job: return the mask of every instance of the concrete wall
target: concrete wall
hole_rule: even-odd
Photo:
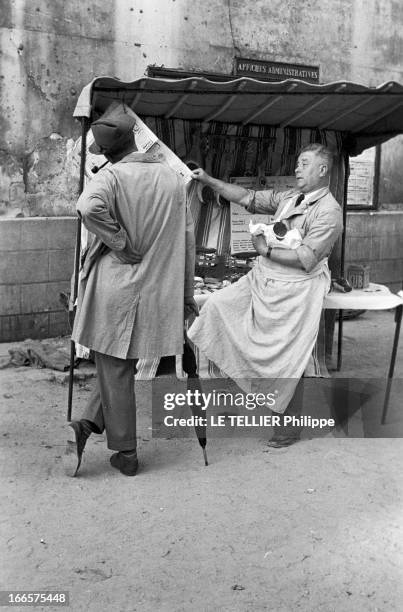
[[[149,64],[231,73],[233,58],[237,56],[320,65],[321,81],[351,80],[374,86],[388,80],[403,81],[403,4],[397,0],[290,0],[286,3],[279,0],[256,0],[252,3],[244,0],[205,0],[197,4],[192,0],[46,0],[34,3],[30,0],[2,0],[2,10],[0,14],[0,41],[3,53],[0,58],[1,109],[0,149],[20,158],[32,151],[43,137],[56,132],[67,138],[79,136],[78,127],[72,116],[78,92],[95,76],[105,74],[114,75],[124,80],[131,80],[142,75]]]
[[[0,342],[5,342],[30,338],[44,338],[69,333],[67,316],[59,300],[59,292],[70,291],[70,278],[73,268],[76,220],[72,218],[59,218],[7,219],[0,222]]]
[[[74,215],[75,188],[69,186],[71,140],[79,137],[79,124],[71,117],[78,94],[85,84],[101,74],[115,75],[123,80],[132,80],[142,75],[150,64],[231,74],[235,56],[319,65],[322,82],[350,80],[373,86],[389,80],[403,81],[403,3],[397,0],[290,0],[286,3],[279,0],[246,2],[242,0],[155,0],[44,0],[34,3],[29,0],[1,0],[0,17],[0,216]],[[392,149],[397,168],[403,161],[403,144],[400,140]],[[385,200],[389,201],[389,186],[385,181]],[[403,203],[403,187],[398,188],[398,196]],[[36,166],[36,177],[32,182],[32,165]],[[65,190],[60,190],[59,183],[68,185]]]
[[[112,75],[128,81],[140,77],[150,64],[194,70],[231,73],[234,56],[320,65],[321,82],[350,80],[373,86],[389,80],[403,81],[403,2],[395,0],[290,0],[286,3],[279,0],[202,0],[82,0],[1,0],[0,27],[0,248],[8,256],[3,259],[0,280],[6,288],[1,301],[2,328],[19,337],[39,329],[43,335],[59,333],[63,329],[62,316],[54,299],[60,284],[65,288],[71,269],[73,230],[66,232],[66,258],[53,240],[59,229],[48,219],[38,219],[32,226],[27,218],[58,216],[61,229],[68,223],[63,217],[74,215],[77,192],[77,170],[72,162],[73,143],[79,136],[79,125],[71,116],[81,88],[98,75]],[[382,162],[381,204],[399,210],[403,205],[403,183],[400,178],[403,155],[403,139],[390,142]],[[350,218],[360,237],[369,229],[364,213]],[[386,275],[391,267],[401,271],[401,254],[398,247],[393,256],[397,263],[382,264]],[[48,229],[51,235],[36,242],[39,227]],[[19,230],[6,219],[26,217]],[[59,256],[64,260],[64,272],[51,262]],[[403,218],[395,215],[393,223],[403,232]],[[38,257],[35,266],[28,247],[30,240]],[[374,225],[389,223],[382,214]],[[27,295],[37,295],[37,301],[29,301]],[[355,245],[351,245],[351,258],[355,257]]]

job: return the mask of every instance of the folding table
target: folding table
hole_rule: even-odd
[[[400,333],[403,309],[403,290],[397,294],[393,294],[385,285],[371,283],[367,289],[355,289],[351,292],[345,293],[334,291],[328,294],[325,299],[324,304],[324,309],[351,310],[386,310],[395,309],[395,330],[389,367],[386,391],[385,393],[381,424],[385,424],[386,420],[390,394],[394,372]]]
[[[360,290],[355,289],[347,293],[336,291],[331,292],[325,297],[323,309],[348,310],[386,310],[395,309],[395,329],[391,357],[389,367],[387,383],[384,400],[381,424],[385,424],[395,366],[398,345],[403,311],[403,290],[397,294],[393,294],[386,286],[374,283],[370,283],[369,288]],[[199,307],[200,307],[209,299],[209,294],[203,294],[194,296]]]

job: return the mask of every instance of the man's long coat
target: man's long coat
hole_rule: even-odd
[[[194,241],[193,222],[186,204],[186,190],[180,178],[166,165],[142,153],[134,152],[98,174],[84,190],[77,204],[77,210],[86,228],[95,235],[81,271],[76,317],[72,336],[73,340],[95,351],[120,358],[149,358],[183,353],[184,297],[193,297],[194,255]],[[125,262],[132,253],[142,255],[142,262],[133,265]]]

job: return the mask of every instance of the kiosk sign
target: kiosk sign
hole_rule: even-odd
[[[282,81],[288,79],[297,79],[306,81],[312,83],[319,83],[319,66],[315,66],[283,63],[241,58],[235,58],[235,71],[236,75],[250,77],[264,80],[275,81]]]

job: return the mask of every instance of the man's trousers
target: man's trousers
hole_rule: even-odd
[[[137,360],[133,359],[125,360],[95,352],[95,361],[97,373],[96,385],[90,397],[82,418],[92,422],[97,429],[97,433],[102,433],[105,429],[108,448],[112,450],[121,451],[136,449],[136,410],[134,384],[134,378]]]

